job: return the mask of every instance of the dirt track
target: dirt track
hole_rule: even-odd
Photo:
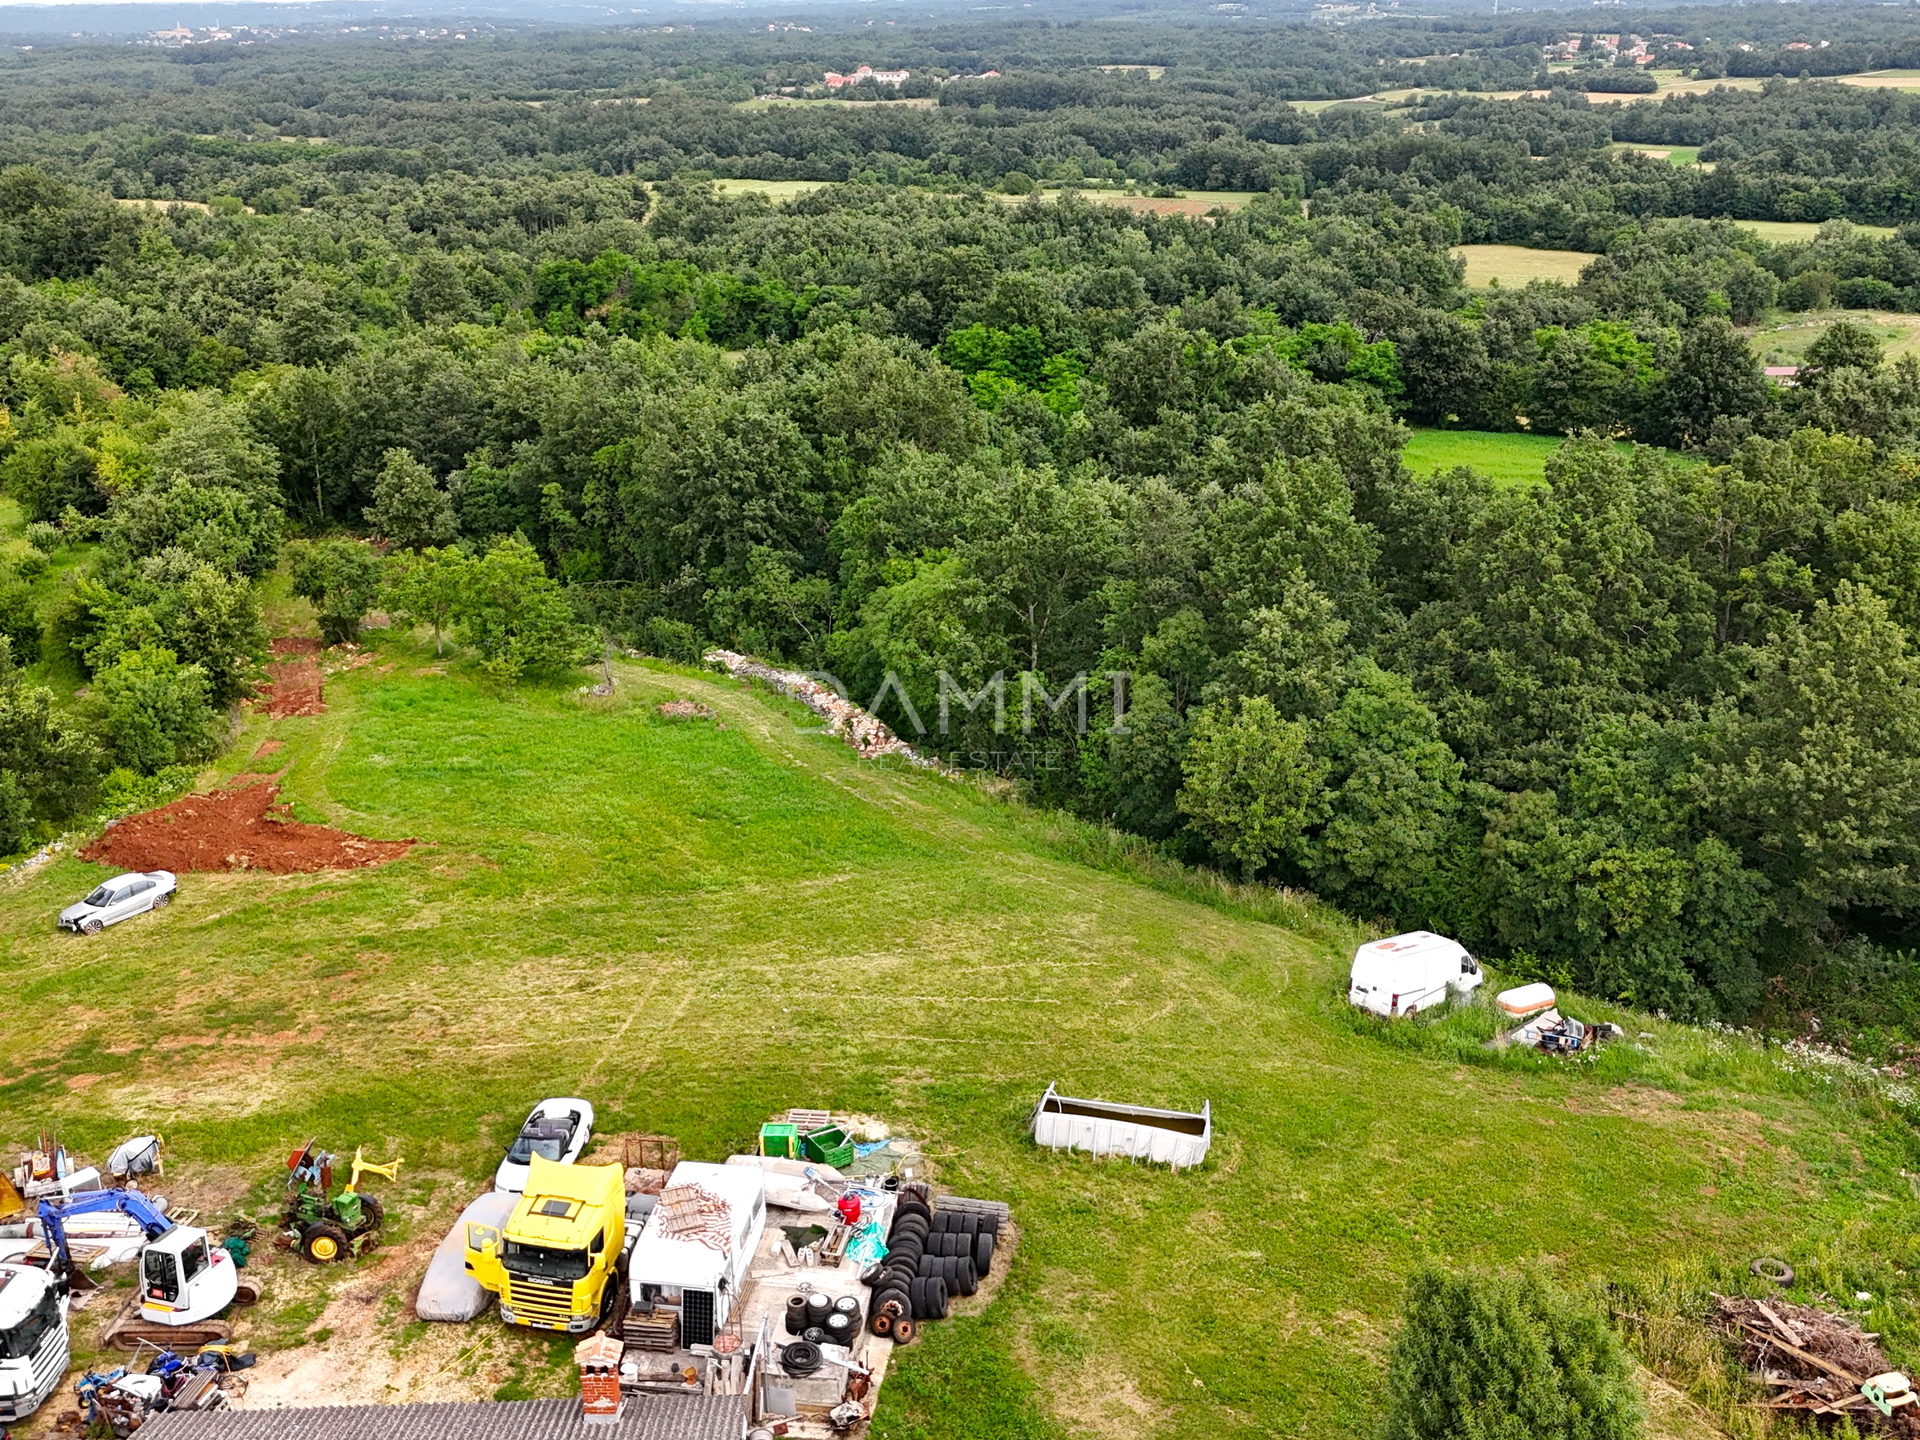
[[[122,819],[81,852],[80,858],[117,865],[130,870],[211,871],[260,870],[282,874],[374,866],[405,855],[416,840],[384,841],[365,839],[337,829],[293,821],[274,813],[277,785],[268,778],[244,787],[185,797],[169,805]]]
[[[312,638],[282,637],[271,641],[273,659],[267,667],[269,680],[265,695],[269,718],[319,715],[325,711],[318,659],[321,649],[320,640]]]

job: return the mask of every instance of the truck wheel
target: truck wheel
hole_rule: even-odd
[[[910,1318],[902,1316],[894,1322],[892,1338],[895,1344],[902,1345],[911,1343],[915,1336],[917,1327],[914,1321]]]
[[[329,1264],[338,1261],[348,1250],[346,1231],[334,1221],[326,1220],[312,1225],[302,1235],[299,1248],[304,1258],[314,1264]]]

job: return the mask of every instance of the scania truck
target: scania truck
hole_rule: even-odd
[[[536,1154],[529,1160],[526,1188],[502,1227],[469,1222],[466,1237],[466,1268],[483,1288],[497,1294],[504,1323],[578,1334],[593,1330],[617,1299],[616,1279],[625,1247],[626,1203],[623,1170],[618,1166],[588,1166],[556,1163]]]

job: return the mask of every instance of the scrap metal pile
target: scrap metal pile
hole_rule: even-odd
[[[1920,1409],[1908,1378],[1894,1369],[1875,1341],[1879,1338],[1842,1315],[1803,1305],[1730,1296],[1716,1296],[1715,1326],[1739,1341],[1741,1364],[1772,1393],[1763,1403],[1767,1408],[1830,1417],[1847,1416],[1857,1428],[1870,1428],[1881,1434],[1920,1437]]]

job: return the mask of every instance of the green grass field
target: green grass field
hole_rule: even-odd
[[[1839,309],[1782,316],[1751,331],[1751,347],[1769,364],[1798,364],[1809,347],[1835,322],[1845,320],[1868,327],[1883,343],[1883,355],[1890,360],[1909,355],[1920,355],[1920,316],[1897,313]]]
[[[1482,289],[1496,282],[1502,287],[1519,288],[1536,279],[1555,280],[1570,286],[1578,282],[1582,270],[1597,257],[1585,252],[1538,249],[1509,245],[1471,244],[1453,247],[1451,254],[1466,261],[1466,279],[1469,286]]]
[[[300,876],[189,874],[172,908],[83,941],[54,931],[54,912],[104,873],[65,855],[34,874],[0,877],[0,937],[14,1001],[0,1017],[0,1152],[14,1153],[45,1125],[95,1157],[126,1135],[156,1128],[172,1146],[167,1191],[209,1212],[272,1204],[287,1151],[314,1133],[332,1148],[405,1155],[388,1248],[359,1264],[319,1272],[261,1247],[267,1301],[241,1322],[274,1395],[342,1400],[568,1393],[567,1347],[501,1328],[410,1325],[401,1305],[459,1204],[480,1189],[527,1104],[545,1094],[584,1094],[600,1107],[602,1128],[670,1132],[697,1158],[747,1145],[766,1114],[796,1103],[875,1112],[923,1139],[945,1184],[1010,1202],[1022,1237],[1006,1286],[985,1314],[933,1327],[887,1382],[874,1434],[892,1440],[1367,1435],[1378,1421],[1384,1356],[1404,1274],[1417,1262],[1550,1265],[1571,1284],[1642,1275],[1683,1257],[1739,1277],[1752,1253],[1823,1259],[1818,1283],[1874,1290],[1872,1328],[1900,1332],[1912,1289],[1857,1260],[1862,1225],[1906,1236],[1920,1212],[1899,1167],[1916,1163],[1911,1128],[1872,1088],[1794,1072],[1756,1045],[1581,1004],[1575,1014],[1624,1020],[1633,1039],[1577,1066],[1485,1051],[1489,1011],[1389,1026],[1355,1017],[1341,995],[1352,927],[1302,902],[1191,877],[1096,830],[1032,813],[969,782],[859,760],[794,707],[718,678],[628,664],[610,702],[559,689],[495,697],[421,643],[388,636],[372,663],[329,679],[325,716],[247,722],[207,784],[239,770],[287,769],[283,792],[301,811],[375,838],[419,837],[415,853],[381,869]],[[1022,1129],[1049,1080],[1074,1093],[1184,1107],[1212,1100],[1218,1133],[1209,1165],[1188,1175],[1035,1151]],[[655,703],[685,696],[713,708],[719,722],[665,720]],[[1669,1395],[1656,1434],[1702,1434]],[[1423,450],[1489,442],[1427,432]],[[1547,442],[1498,436],[1516,455]]]

